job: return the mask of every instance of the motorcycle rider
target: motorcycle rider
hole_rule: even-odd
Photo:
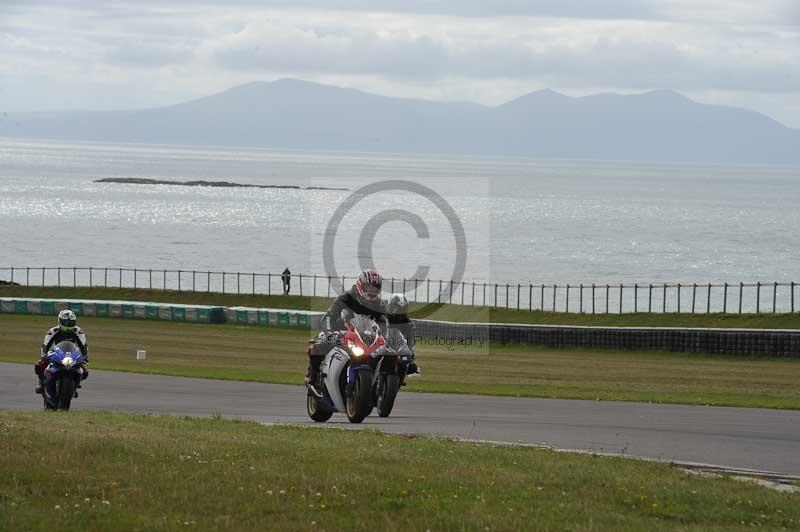
[[[88,343],[86,335],[82,328],[77,326],[77,319],[75,313],[70,309],[59,311],[58,318],[58,325],[48,330],[45,334],[41,348],[40,359],[35,363],[34,368],[35,373],[38,378],[38,384],[35,390],[37,394],[43,394],[44,375],[44,371],[49,362],[48,354],[52,347],[63,341],[70,341],[76,344],[88,363]],[[88,370],[84,364],[80,364],[83,371],[81,380],[85,380],[88,376]]]
[[[409,303],[405,295],[401,293],[392,294],[387,304],[387,318],[390,328],[394,328],[400,331],[406,339],[406,342],[411,353],[411,361],[408,366],[406,375],[417,375],[421,374],[419,367],[416,361],[415,354],[416,343],[415,340],[415,326],[409,315]]]
[[[376,269],[367,269],[360,273],[355,284],[351,288],[336,299],[321,320],[321,332],[318,338],[312,341],[308,351],[309,363],[305,383],[315,394],[319,395],[314,386],[317,380],[320,365],[325,355],[338,343],[340,331],[346,328],[342,316],[343,312],[368,316],[380,323],[385,321],[386,310],[381,298],[382,278]]]

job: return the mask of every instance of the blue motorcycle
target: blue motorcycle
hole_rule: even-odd
[[[43,396],[45,409],[58,410],[69,410],[71,401],[76,395],[76,391],[83,377],[84,370],[83,365],[87,360],[76,345],[69,341],[61,341],[48,355],[48,365],[45,371]]]

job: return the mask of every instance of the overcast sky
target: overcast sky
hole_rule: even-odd
[[[765,113],[785,124],[800,129],[800,0],[343,0],[233,0],[219,8],[219,3],[194,0],[132,1],[0,0],[0,111],[59,109],[117,109],[151,107],[188,100],[250,81],[294,77],[357,88],[386,95],[498,104],[533,90],[551,88],[573,96],[599,92],[637,92],[660,88],[674,89],[702,102],[748,107]]]

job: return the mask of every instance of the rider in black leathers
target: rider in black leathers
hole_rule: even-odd
[[[312,342],[308,349],[309,363],[306,379],[306,385],[313,388],[317,380],[320,365],[325,355],[338,343],[340,331],[346,328],[342,316],[343,312],[368,316],[380,323],[385,323],[386,309],[380,297],[382,285],[382,278],[375,269],[369,269],[360,273],[355,285],[336,299],[322,318],[320,336]]]

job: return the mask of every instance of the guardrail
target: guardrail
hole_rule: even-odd
[[[779,313],[796,312],[796,282],[680,283],[580,283],[576,284],[460,282],[444,280],[386,278],[384,284],[385,293],[404,292],[412,303],[445,303],[472,306],[599,314],[637,313]],[[0,268],[0,278],[23,285],[32,286],[141,288],[198,292],[215,292],[241,294],[283,295],[283,284],[280,273],[232,272],[111,267],[18,267]],[[289,293],[293,295],[331,297],[338,295],[337,287],[348,287],[355,282],[355,277],[334,278],[322,275],[292,274]]]
[[[648,350],[708,353],[743,356],[800,357],[800,330],[744,329],[567,326],[551,325],[460,323],[428,320],[415,320],[418,344],[424,344],[423,339],[447,345],[458,343],[483,347],[490,343],[509,344],[542,345],[555,348],[601,348],[627,350]],[[301,310],[236,307],[216,307],[148,302],[50,299],[0,297],[0,313],[52,315],[68,307],[81,316],[211,323],[231,323],[244,325],[290,327],[318,330],[323,313]]]

